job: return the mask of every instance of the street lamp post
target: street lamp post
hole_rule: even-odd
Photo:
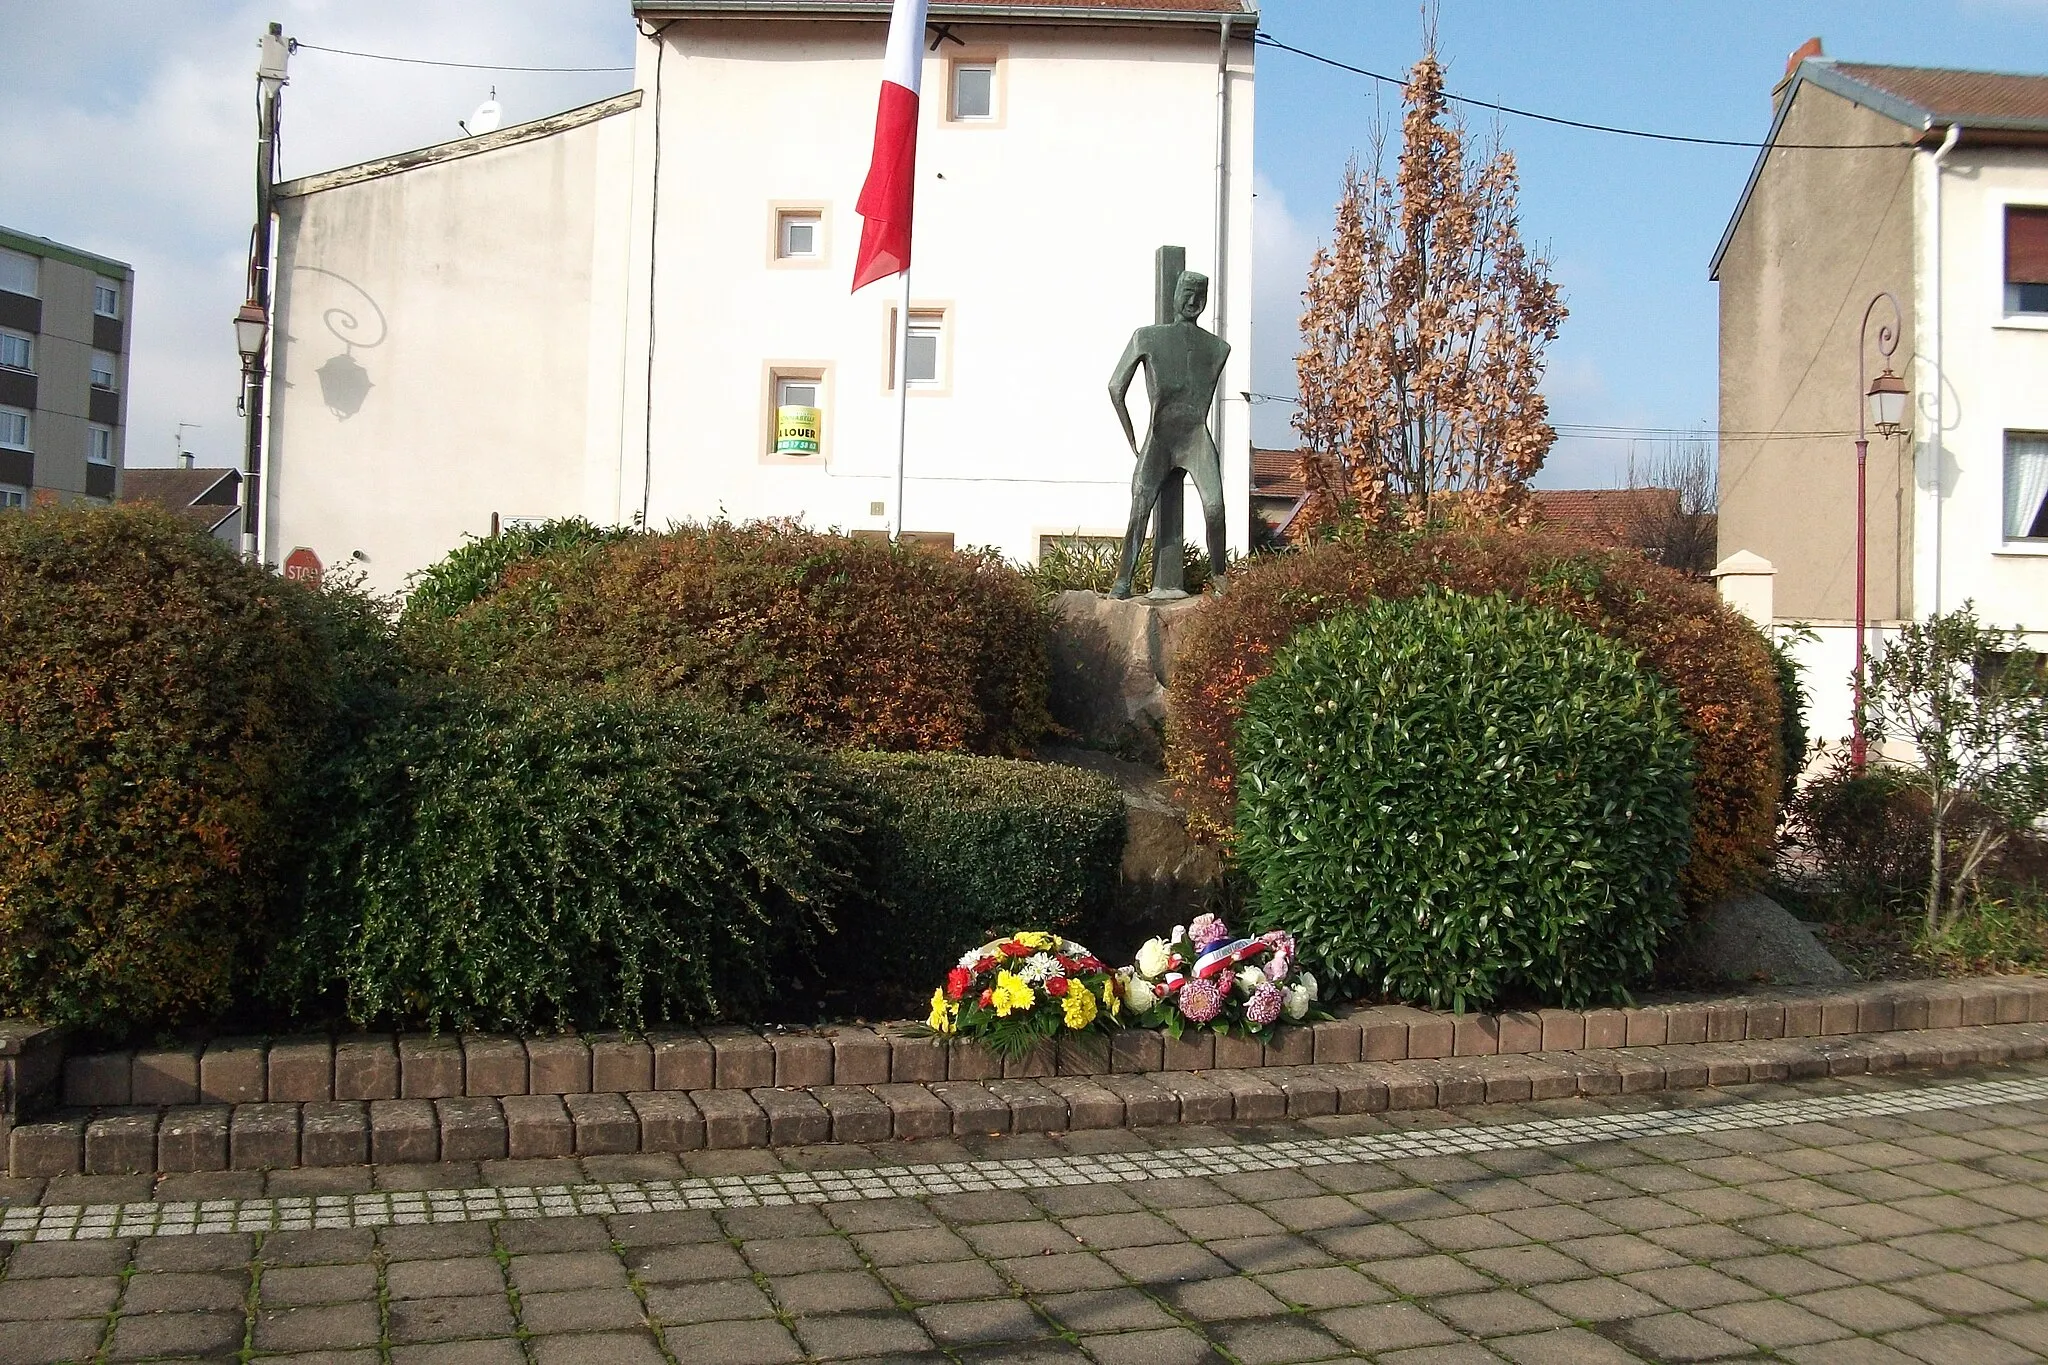
[[[1867,759],[1864,694],[1866,667],[1866,593],[1867,569],[1866,502],[1867,426],[1888,437],[1902,432],[1907,391],[1904,381],[1889,366],[1902,328],[1902,313],[1897,298],[1887,290],[1873,297],[1863,315],[1858,344],[1858,432],[1855,446],[1857,471],[1855,664],[1851,751],[1851,769],[1861,774]],[[1893,316],[1892,322],[1879,328],[1877,342],[1884,361],[1881,374],[1865,388],[1868,323],[1880,302],[1889,303]]]

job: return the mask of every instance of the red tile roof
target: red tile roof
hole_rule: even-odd
[[[1676,516],[1680,508],[1678,490],[1661,488],[1532,490],[1536,521],[1568,529],[1604,542],[1619,543],[1634,519],[1645,514],[1660,517]]]
[[[1839,73],[1890,94],[1927,112],[1936,123],[1961,122],[1966,128],[1973,122],[2048,123],[2048,75],[1968,71],[1838,62],[1833,65]]]
[[[1061,11],[1141,12],[1227,15],[1256,13],[1256,0],[959,0],[931,0],[930,17],[935,20],[957,18],[964,12],[980,19],[992,11],[998,14],[1013,13],[1022,17]],[[783,14],[787,15],[886,14],[891,10],[889,0],[633,0],[633,9],[639,13],[674,12],[723,13],[738,16]]]
[[[1257,496],[1299,498],[1306,492],[1306,485],[1299,472],[1299,463],[1303,452],[1290,449],[1254,449],[1251,458],[1251,480],[1253,493]]]

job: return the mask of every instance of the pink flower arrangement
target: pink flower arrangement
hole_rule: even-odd
[[[1299,970],[1296,941],[1288,931],[1275,931],[1254,937],[1235,938],[1221,917],[1206,913],[1166,938],[1154,938],[1139,948],[1134,966],[1122,972],[1126,1002],[1140,1019],[1162,1006],[1160,1025],[1176,1038],[1189,1026],[1262,1033],[1284,1020],[1298,1022],[1308,1017],[1320,994],[1314,976]]]

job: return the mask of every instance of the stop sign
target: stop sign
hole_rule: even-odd
[[[320,586],[323,574],[322,562],[310,548],[301,546],[292,550],[285,560],[283,566],[284,579],[303,583],[316,589]]]

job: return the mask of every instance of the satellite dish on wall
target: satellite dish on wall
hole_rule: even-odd
[[[488,99],[477,107],[467,121],[458,121],[458,125],[467,136],[479,136],[496,130],[502,122],[502,109],[496,98],[494,85]]]

